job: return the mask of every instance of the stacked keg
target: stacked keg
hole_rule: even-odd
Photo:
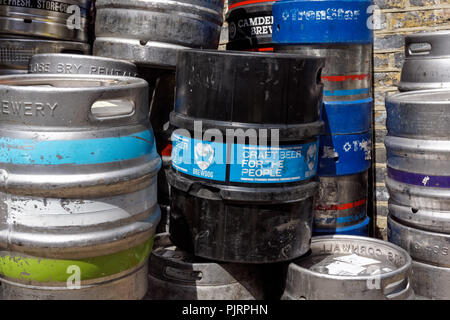
[[[90,54],[89,35],[89,30],[92,12],[91,0],[77,1],[73,0],[49,1],[43,1],[1,1],[0,6],[0,75],[17,74],[27,73],[29,60],[32,55],[40,53],[71,53]]]
[[[148,84],[142,79],[121,76],[46,74],[4,76],[0,80],[0,96],[2,103],[0,158],[0,279],[2,283],[4,299],[141,299],[147,291],[147,264],[160,214],[156,196],[156,175],[161,166],[149,120]],[[49,73],[54,65],[44,55],[44,60],[34,61],[31,66],[48,65]],[[69,61],[76,63],[82,62],[73,57]]]
[[[369,220],[367,216],[368,178],[368,170],[371,164],[371,124],[373,100],[372,95],[372,50],[373,32],[366,25],[368,18],[367,8],[372,2],[368,0],[356,1],[343,1],[329,0],[325,1],[281,0],[273,5],[274,24],[273,37],[276,52],[306,54],[325,58],[326,62],[322,74],[322,81],[324,85],[324,102],[322,117],[325,123],[325,133],[320,138],[319,167],[318,172],[320,183],[318,195],[315,200],[314,231],[315,235],[342,234],[367,235]]]
[[[390,195],[389,206],[388,231],[389,241],[399,245],[408,251],[413,259],[413,282],[414,290],[419,297],[433,299],[450,299],[450,262],[449,258],[450,232],[450,165],[450,129],[449,125],[450,115],[450,31],[411,35],[406,37],[405,42],[406,59],[403,68],[399,89],[406,92],[394,94],[386,99],[388,137],[386,139],[388,175],[386,183]]]
[[[169,124],[169,114],[173,107],[175,84],[175,71],[178,51],[191,48],[217,49],[223,20],[224,0],[205,1],[201,0],[181,0],[171,1],[149,0],[96,0],[96,7],[97,12],[95,30],[96,37],[93,50],[94,55],[131,61],[137,65],[139,74],[149,83],[151,100],[151,123],[155,133],[158,153],[163,156],[163,169],[159,174],[158,184],[159,188],[158,201],[163,210],[163,221],[161,225],[161,232],[167,231],[167,219],[170,208],[169,203],[170,189],[166,179],[165,172],[170,166],[171,144],[170,137],[173,129]]]
[[[247,53],[232,51],[190,51],[179,52],[179,65],[185,68],[178,68],[175,110],[171,114],[171,124],[177,128],[173,136],[172,169],[167,173],[172,190],[170,225],[171,240],[178,246],[200,257],[213,260],[240,263],[270,263],[291,260],[308,252],[311,233],[313,197],[317,190],[316,176],[318,147],[318,135],[322,132],[323,122],[319,120],[323,85],[318,81],[323,64],[323,59],[296,55]]]
[[[228,24],[229,36],[229,41],[227,44],[227,50],[242,50],[266,52],[273,51],[272,36],[273,21],[272,10],[272,6],[275,1],[261,0],[252,1],[240,0],[228,0],[228,10],[226,16],[226,20]]]

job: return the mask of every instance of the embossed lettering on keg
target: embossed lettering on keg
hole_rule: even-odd
[[[443,267],[450,267],[450,257],[449,253],[450,241],[450,235],[446,234],[421,230],[401,223],[391,216],[388,216],[388,235],[389,241],[398,245],[408,251],[412,258],[415,260]]]
[[[27,73],[29,61],[33,55],[44,53],[66,53],[89,54],[90,52],[90,46],[84,43],[78,42],[47,40],[27,38],[4,38],[0,38],[0,74],[22,74]]]
[[[312,238],[310,254],[291,263],[288,270],[285,290],[282,300],[399,300],[414,299],[414,293],[410,284],[411,264],[411,258],[405,250],[391,243],[371,238],[339,235]]]
[[[85,42],[89,41],[88,32],[91,11],[91,0],[60,0],[58,1],[44,0],[38,1],[4,1],[0,2],[0,33],[11,35],[29,36],[62,40]]]
[[[69,54],[39,54],[33,56],[30,61],[29,68],[30,73],[70,74],[80,74],[103,75],[122,76],[137,77],[137,67],[132,63],[127,61],[101,57]]]
[[[177,52],[182,49],[193,48],[218,49],[220,34],[223,18],[224,0],[207,1],[201,0],[188,0],[166,1],[153,0],[149,1],[137,0],[96,0],[97,13],[96,20],[96,39],[94,45],[94,55],[129,60],[141,64],[175,67]]]
[[[246,300],[263,299],[263,288],[262,275],[257,266],[237,264],[211,262],[194,256],[176,247],[170,242],[168,234],[160,234],[155,237],[155,248],[152,252],[149,262],[149,289],[146,299],[153,300]]]
[[[138,299],[143,297],[146,291],[147,260],[153,244],[153,236],[160,217],[156,196],[156,176],[161,164],[149,123],[148,87],[145,81],[139,78],[84,75],[33,75],[3,77],[0,81],[1,115],[0,148],[0,276],[6,299]]]
[[[400,91],[422,90],[427,89],[450,88],[450,31],[439,31],[437,32],[432,32],[409,35],[405,36],[405,59],[402,70],[400,82],[398,86]]]

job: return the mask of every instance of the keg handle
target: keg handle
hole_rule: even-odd
[[[135,103],[133,100],[121,98],[116,99],[104,99],[98,100],[93,103],[90,108],[90,115],[92,119],[96,121],[100,121],[120,119],[132,117],[135,113]]]
[[[163,272],[163,276],[167,279],[171,280],[175,280],[190,283],[200,281],[203,277],[203,275],[201,271],[192,270],[176,268],[168,266],[165,266]]]
[[[405,278],[407,279],[402,279],[398,281],[387,284],[383,289],[383,292],[387,300],[393,300],[398,299],[402,297],[409,291],[410,291],[410,283],[409,278]]]
[[[411,56],[416,56],[420,55],[421,56],[426,55],[430,55],[432,52],[432,44],[427,42],[413,42],[408,44],[407,49],[407,54]]]

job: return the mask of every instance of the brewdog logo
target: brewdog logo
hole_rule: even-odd
[[[195,161],[198,166],[201,170],[205,170],[209,168],[212,163],[214,159],[214,150],[210,144],[197,143],[194,150],[195,156]]]

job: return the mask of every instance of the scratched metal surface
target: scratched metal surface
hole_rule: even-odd
[[[223,18],[224,0],[209,1],[199,0],[183,0],[164,2],[160,1],[124,0],[97,0],[96,5],[97,10],[96,23],[96,39],[94,43],[94,55],[130,60],[136,63],[174,68],[176,64],[176,54],[180,49],[195,48],[218,49],[220,34]]]
[[[149,120],[148,86],[145,81],[137,78],[81,75],[25,75],[4,77],[0,81],[1,116],[0,169],[0,259],[4,266],[1,278],[5,299],[141,299],[146,290],[146,264],[156,227],[161,216],[157,201],[157,172],[161,166]],[[71,261],[91,276],[85,278],[82,273],[80,288],[76,290],[65,287],[64,274],[52,274],[52,268]],[[125,256],[138,256],[131,265],[122,265]],[[21,275],[14,276],[20,268],[25,268]],[[27,270],[27,263],[35,269]]]

